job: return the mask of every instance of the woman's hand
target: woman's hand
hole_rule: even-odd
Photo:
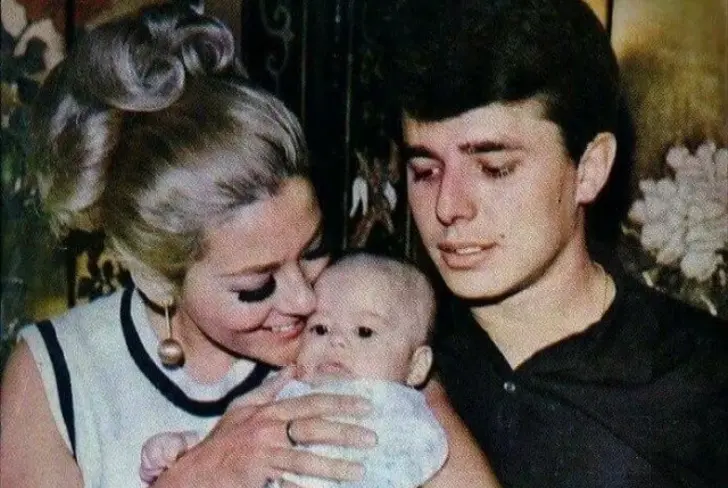
[[[373,431],[357,426],[326,420],[325,417],[348,415],[365,415],[371,408],[366,399],[350,396],[316,394],[276,401],[276,394],[293,376],[293,367],[284,370],[272,380],[229,409],[209,435],[168,469],[152,486],[156,488],[210,487],[223,488],[261,488],[270,480],[279,478],[283,472],[288,472],[345,481],[361,479],[363,467],[359,464],[323,457],[295,448],[287,434],[298,444],[328,444],[364,448],[373,446],[376,441]]]

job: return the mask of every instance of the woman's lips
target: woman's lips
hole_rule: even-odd
[[[288,340],[296,338],[302,333],[305,327],[305,321],[301,320],[297,320],[297,321],[287,324],[268,326],[264,328],[282,339],[286,339]]]

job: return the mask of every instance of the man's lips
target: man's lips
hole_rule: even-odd
[[[486,258],[490,251],[495,247],[494,243],[483,244],[474,242],[452,242],[446,241],[438,244],[437,247],[445,264],[452,269],[467,269],[478,265]]]

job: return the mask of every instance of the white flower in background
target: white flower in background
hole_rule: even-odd
[[[25,9],[22,5],[15,0],[0,0],[0,19],[5,30],[13,37],[18,37],[21,33],[27,24],[27,19]]]
[[[65,46],[63,36],[55,29],[51,18],[43,19],[29,24],[25,9],[21,3],[15,0],[0,0],[1,18],[3,27],[12,37],[14,41],[13,56],[20,57],[25,54],[28,42],[35,38],[42,40],[46,45],[43,55],[45,69],[42,75],[44,75],[62,60],[65,55]]]
[[[46,69],[41,74],[43,77],[65,57],[65,51],[64,38],[55,28],[50,18],[31,23],[18,40],[14,55],[18,56],[22,56],[25,52],[29,41],[34,38],[38,38],[45,42],[47,47],[43,54],[44,64]]]
[[[642,180],[639,185],[645,198],[633,204],[629,214],[630,219],[642,225],[641,240],[642,246],[656,255],[657,261],[662,264],[673,264],[679,260],[680,268],[686,277],[704,281],[711,276],[722,259],[717,251],[728,246],[728,148],[716,148],[715,142],[707,141],[700,145],[693,155],[685,146],[677,146],[670,149],[666,157],[666,162],[674,171],[674,179],[664,178],[657,181],[649,179]]]

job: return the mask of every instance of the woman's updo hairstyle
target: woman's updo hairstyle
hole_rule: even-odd
[[[297,119],[279,100],[249,82],[235,56],[234,39],[226,25],[190,6],[166,4],[144,9],[139,15],[100,25],[81,38],[71,55],[51,72],[36,100],[31,125],[41,192],[55,228],[61,235],[73,228],[102,229],[139,287],[153,300],[163,302],[177,294],[190,264],[204,251],[204,229],[225,221],[236,209],[276,193],[285,177],[308,176],[307,150]]]

